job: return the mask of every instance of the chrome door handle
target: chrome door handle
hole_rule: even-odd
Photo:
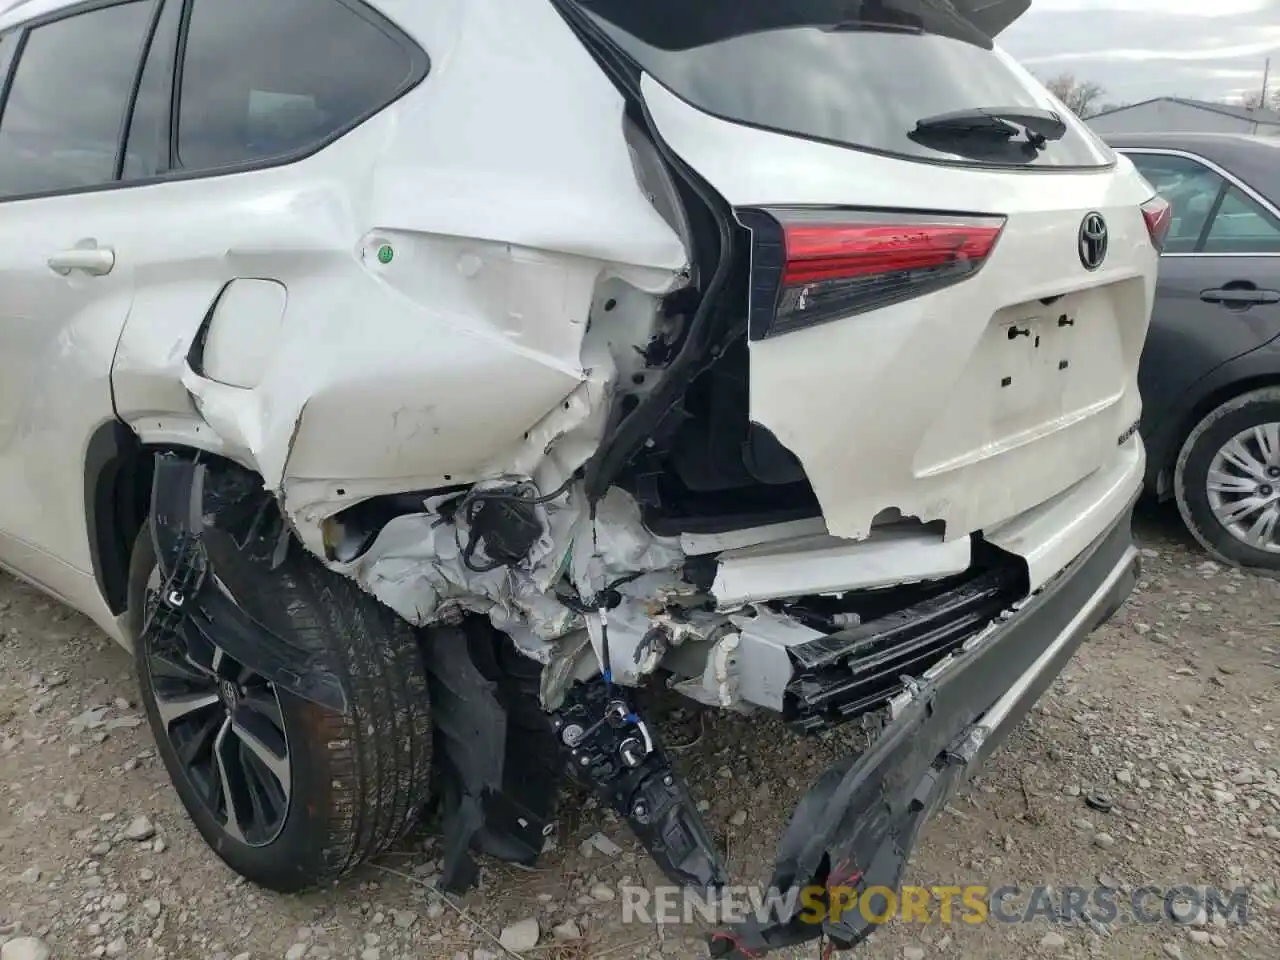
[[[115,257],[114,250],[108,247],[98,247],[78,247],[62,251],[49,258],[48,266],[55,272],[65,276],[77,271],[96,276],[108,275],[115,266]]]

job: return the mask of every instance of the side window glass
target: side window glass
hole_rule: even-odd
[[[178,150],[181,167],[191,171],[280,158],[311,149],[384,106],[411,80],[415,65],[412,55],[379,25],[337,0],[194,0],[181,73]]]
[[[1280,222],[1268,211],[1237,187],[1232,186],[1227,191],[1208,233],[1204,251],[1215,253],[1280,253]]]
[[[1165,246],[1165,252],[1172,253],[1194,252],[1201,234],[1224,182],[1223,178],[1198,162],[1185,157],[1163,154],[1131,154],[1130,158],[1159,194],[1171,204],[1173,219]]]
[[[114,181],[118,147],[127,104],[131,98],[142,47],[154,8],[152,0],[138,0],[67,17],[31,29],[22,50],[0,122],[0,197],[86,188]]]
[[[163,0],[164,6],[150,44],[128,132],[122,176],[124,180],[144,179],[165,173],[169,165],[169,138],[173,71],[183,4],[181,0]]]

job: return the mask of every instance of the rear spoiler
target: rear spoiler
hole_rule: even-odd
[[[1032,0],[572,0],[572,4],[647,44],[665,50],[684,50],[763,30],[810,26],[827,26],[870,19],[913,24],[934,32],[989,46],[990,41],[1030,8]]]
[[[1033,0],[952,0],[952,4],[961,15],[986,35],[993,38],[1002,32],[1026,12],[1030,7]]]

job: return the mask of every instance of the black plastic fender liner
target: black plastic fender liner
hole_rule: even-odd
[[[445,626],[429,628],[422,643],[434,720],[435,800],[440,812],[443,854],[439,886],[448,893],[463,894],[478,880],[479,868],[471,853],[478,850],[505,861],[532,866],[543,848],[545,834],[552,823],[560,778],[539,767],[539,758],[558,757],[549,722],[538,703],[535,686],[522,685],[510,666],[523,667],[523,657],[509,648],[499,651],[492,648],[509,643],[484,620],[472,618],[459,627]],[[541,724],[522,723],[533,710]]]
[[[209,525],[218,513],[207,509],[218,492],[208,490],[208,465],[174,454],[158,454],[155,461],[150,527],[162,578],[160,605],[144,626],[144,633],[160,629],[173,629],[186,638],[192,630],[282,690],[339,714],[349,712],[349,696],[340,679],[318,657],[263,627],[218,586],[215,565],[211,560],[205,536],[212,531],[226,536]],[[264,544],[267,558],[274,550],[275,544]]]

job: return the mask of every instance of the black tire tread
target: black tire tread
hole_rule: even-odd
[[[1198,459],[1206,453],[1204,445],[1214,430],[1225,420],[1258,405],[1274,405],[1280,409],[1280,385],[1247,392],[1228,400],[1203,417],[1190,432],[1180,449],[1174,468],[1173,488],[1179,512],[1188,530],[1201,546],[1218,561],[1230,566],[1245,566],[1272,572],[1280,572],[1280,554],[1271,559],[1235,539],[1220,525],[1199,496],[1193,496],[1188,484],[1193,480],[1187,474],[1194,458]]]
[[[342,681],[348,692],[349,710],[345,716],[294,698],[289,713],[301,721],[289,727],[293,760],[317,767],[310,780],[321,788],[306,798],[312,824],[305,850],[279,851],[272,859],[288,856],[293,862],[256,869],[246,857],[247,870],[211,841],[232,867],[257,882],[284,893],[330,883],[390,847],[418,822],[419,812],[427,805],[431,784],[431,725],[425,668],[415,629],[352,581],[326,568],[292,538],[283,562],[272,571],[249,565],[223,578],[242,607],[265,626],[318,656]],[[154,556],[148,524],[135,547],[131,575],[131,595],[149,574]],[[138,637],[140,613],[132,602],[130,613]],[[306,743],[295,742],[302,732]]]

